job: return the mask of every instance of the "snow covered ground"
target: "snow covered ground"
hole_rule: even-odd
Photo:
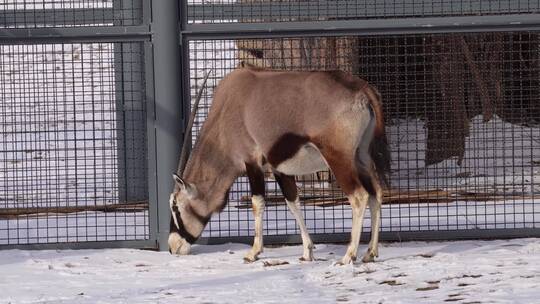
[[[241,259],[249,247],[245,245],[229,244],[214,246],[194,246],[194,255],[177,257],[167,253],[126,249],[106,250],[54,251],[0,251],[0,303],[243,303],[440,303],[444,301],[464,303],[536,303],[540,295],[540,239],[515,239],[511,240],[485,241],[381,243],[380,256],[376,263],[339,266],[332,265],[345,251],[345,245],[317,244],[315,252],[317,261],[308,263],[297,261],[302,251],[300,246],[266,248],[261,260],[251,264],[244,264]],[[278,266],[264,266],[270,264],[285,264]],[[366,250],[364,243],[359,250]]]

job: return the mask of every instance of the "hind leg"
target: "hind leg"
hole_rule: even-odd
[[[352,209],[352,221],[351,238],[350,243],[344,256],[341,261],[341,264],[348,264],[356,260],[359,243],[362,229],[365,210],[368,203],[369,195],[359,178],[359,175],[356,169],[354,157],[354,153],[350,151],[350,153],[344,153],[345,149],[339,150],[335,146],[320,150],[335,176],[338,183],[347,196]]]
[[[341,261],[341,264],[348,264],[356,261],[357,255],[363,224],[363,220],[368,198],[368,193],[364,189],[360,188],[353,195],[349,196],[349,201],[351,205],[352,209],[352,220],[351,239],[349,245],[345,254]]]
[[[258,258],[259,254],[263,252],[263,230],[262,217],[264,212],[265,204],[264,198],[265,192],[265,184],[263,171],[258,166],[246,164],[246,170],[250,184],[252,195],[252,207],[255,220],[255,233],[253,245],[250,251],[244,256],[244,261],[248,263],[255,262]]]
[[[313,243],[307,230],[303,216],[300,208],[300,204],[295,181],[293,176],[290,176],[274,172],[274,175],[286,199],[287,206],[295,218],[298,225],[300,229],[303,246],[303,255],[299,260],[306,261],[313,261]]]
[[[380,224],[381,211],[382,195],[382,190],[379,184],[375,182],[374,184],[376,191],[376,196],[370,195],[369,200],[369,205],[371,217],[371,239],[366,253],[361,260],[366,263],[369,262],[373,262],[375,257],[378,257],[378,247]]]

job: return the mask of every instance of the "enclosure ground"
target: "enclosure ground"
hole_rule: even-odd
[[[177,257],[167,253],[129,249],[61,251],[31,251],[9,250],[0,252],[0,291],[0,303],[277,303],[333,303],[338,302],[363,303],[440,303],[444,301],[462,303],[534,303],[540,295],[540,239],[521,239],[490,241],[422,242],[382,243],[380,250],[380,257],[375,263],[338,266],[333,265],[346,249],[345,245],[317,245],[315,252],[316,262],[300,262],[301,246],[266,248],[260,260],[252,264],[244,264],[241,259],[248,249],[248,245],[232,244],[193,247],[193,255]]]

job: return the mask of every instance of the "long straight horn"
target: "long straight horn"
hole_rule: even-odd
[[[207,81],[212,70],[211,68],[206,74],[202,85],[198,92],[188,123],[184,136],[180,158],[178,166],[177,173],[181,178],[187,161],[187,150],[188,144],[191,139],[191,132],[194,122],[203,91],[206,86]]]

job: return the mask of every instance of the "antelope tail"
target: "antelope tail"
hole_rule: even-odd
[[[368,97],[376,121],[374,131],[374,136],[370,145],[370,155],[374,163],[377,176],[384,185],[390,186],[389,180],[389,176],[391,165],[391,158],[385,130],[385,125],[382,105],[381,96],[379,92],[372,86],[367,86],[364,91]]]
[[[365,87],[365,92],[370,102],[372,109],[374,112],[376,120],[375,131],[375,137],[381,137],[381,136],[385,137],[385,125],[381,97],[380,93],[373,87],[369,85]]]

